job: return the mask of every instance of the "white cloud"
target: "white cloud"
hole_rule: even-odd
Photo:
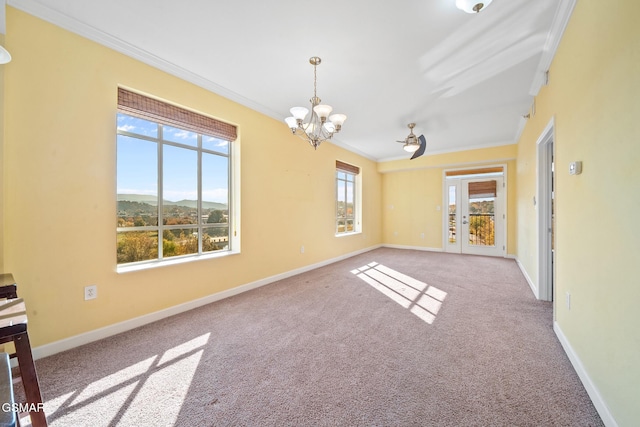
[[[126,124],[117,127],[118,130],[121,131],[131,132],[133,130],[137,127],[129,124]]]

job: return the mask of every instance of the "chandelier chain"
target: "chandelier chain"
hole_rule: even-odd
[[[317,66],[318,65],[314,64],[314,99],[317,98]]]

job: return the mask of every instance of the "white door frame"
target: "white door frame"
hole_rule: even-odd
[[[464,178],[460,179],[461,199],[460,210],[460,214],[465,214],[468,218],[462,220],[460,232],[461,253],[491,256],[505,256],[506,236],[504,232],[504,225],[506,214],[506,210],[504,204],[504,176],[497,177],[493,177],[488,177]],[[494,233],[495,242],[494,246],[471,245],[468,241],[469,237],[469,225],[471,221],[469,215],[468,183],[487,181],[489,180],[495,180],[497,185],[494,209]]]
[[[460,179],[448,180],[446,178],[446,170],[443,173],[443,182],[444,188],[443,192],[444,198],[443,203],[444,209],[442,209],[443,215],[443,247],[445,252],[457,253],[461,253],[460,231],[461,227],[460,211],[461,202]],[[449,220],[449,186],[453,184],[455,188],[455,204],[456,208],[455,223],[455,243],[451,243],[449,240],[450,227]]]
[[[455,168],[443,170],[443,207],[442,211],[443,231],[443,247],[445,252],[458,253],[462,253],[462,247],[460,239],[462,226],[461,221],[461,213],[462,193],[460,183],[462,179],[470,178],[470,176],[461,175],[454,178],[447,179],[447,172],[456,171],[472,170],[480,168],[486,168],[501,167],[503,171],[502,174],[502,186],[499,190],[502,194],[502,206],[499,207],[500,212],[496,212],[496,216],[501,215],[500,221],[496,223],[496,227],[499,227],[502,232],[502,247],[499,255],[492,256],[506,256],[507,237],[507,208],[508,204],[507,191],[507,174],[508,176],[507,164],[486,164],[476,165],[474,164],[459,168]],[[448,187],[451,182],[457,182],[456,199],[456,207],[457,211],[456,220],[456,244],[449,243],[449,222],[448,203],[449,189]],[[479,179],[482,179],[480,174],[475,176]]]
[[[555,300],[553,283],[554,275],[552,245],[552,219],[551,215],[552,205],[552,162],[554,147],[554,118],[552,117],[540,136],[537,142],[537,222],[538,248],[538,299],[548,301]]]

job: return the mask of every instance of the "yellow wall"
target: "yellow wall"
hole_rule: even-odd
[[[536,142],[551,117],[555,117],[556,200],[556,292],[555,313],[557,323],[582,363],[613,417],[619,426],[636,426],[640,420],[638,398],[640,391],[640,324],[638,266],[640,258],[640,229],[637,225],[640,208],[640,108],[640,27],[636,24],[640,11],[640,2],[630,0],[610,2],[578,1],[550,70],[550,84],[542,89],[536,100],[537,114],[529,122],[519,143],[518,154],[518,255],[532,279],[536,276],[536,237],[534,233],[535,213],[531,200],[535,192]],[[568,170],[570,161],[583,161],[582,175],[570,176]],[[568,291],[571,295],[571,308],[567,308],[564,297]]]
[[[5,69],[5,85],[4,204],[4,266],[18,281],[20,293],[27,303],[32,345],[42,345],[292,270],[381,244],[381,179],[374,162],[327,143],[316,151],[292,134],[284,124],[109,49],[12,8],[7,8],[7,45],[14,59]],[[241,160],[242,254],[120,274],[116,273],[116,176],[116,86],[124,85],[238,125],[240,134]],[[336,158],[360,166],[363,177],[363,234],[335,238],[334,234]],[[90,284],[98,284],[98,299],[84,302],[83,287]]]
[[[7,64],[3,65],[0,65],[0,165],[3,165],[4,151],[4,135],[5,131],[4,120],[4,90],[5,86],[4,81],[4,71]],[[4,201],[2,196],[0,199],[0,272],[4,272],[4,234],[5,236],[4,227]],[[4,177],[5,169],[3,166],[0,170],[0,197],[2,195],[4,184]],[[0,45],[5,46],[5,35],[0,32]],[[4,14],[0,10],[0,19],[4,19]],[[4,8],[4,3],[0,3],[0,7]]]
[[[442,248],[442,190],[442,170],[480,164],[508,164],[508,254],[516,254],[532,280],[537,281],[535,210],[532,199],[536,192],[536,141],[551,117],[555,117],[556,155],[556,320],[620,426],[633,425],[640,417],[636,400],[640,369],[636,360],[640,350],[639,314],[636,307],[640,294],[635,267],[640,256],[640,237],[635,224],[639,208],[640,120],[640,31],[634,21],[640,13],[639,1],[600,2],[580,1],[576,7],[551,69],[549,86],[543,88],[536,100],[536,116],[529,120],[518,145],[428,156],[417,159],[375,163],[327,143],[316,152],[291,134],[282,123],[14,9],[7,7],[7,36],[3,42],[15,59],[0,70],[0,86],[4,123],[0,144],[2,171],[0,213],[0,267],[15,274],[29,310],[31,339],[38,346],[382,243],[431,248]],[[241,153],[242,254],[123,274],[115,273],[115,106],[117,85],[125,85],[239,125]],[[364,233],[338,238],[333,236],[334,194],[333,168],[336,158],[362,167]],[[99,299],[83,302],[83,286],[98,284]],[[568,162],[583,160],[583,175],[568,176]],[[571,311],[564,306],[564,293],[571,292]]]
[[[398,160],[378,163],[378,171],[383,173],[382,183],[383,241],[387,244],[437,250],[443,250],[443,214],[446,210],[443,197],[444,170],[469,168],[485,165],[506,165],[507,201],[507,254],[515,255],[516,241],[516,216],[515,205],[516,177],[515,170],[516,144],[496,147],[424,156],[414,160]]]

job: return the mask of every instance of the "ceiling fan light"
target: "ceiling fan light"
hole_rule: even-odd
[[[9,52],[2,46],[0,46],[0,64],[5,64],[11,61],[12,58]]]
[[[327,119],[332,110],[332,107],[328,105],[316,105],[313,109],[314,111],[318,116],[323,121]]]
[[[456,7],[459,9],[471,14],[478,13],[489,5],[493,0],[456,0]]]
[[[303,107],[294,107],[290,109],[290,111],[292,115],[296,120],[303,121],[308,113],[309,111],[307,108]]]
[[[418,150],[420,146],[420,145],[416,143],[411,143],[413,144],[406,143],[403,147],[404,150],[410,153],[412,153]]]

